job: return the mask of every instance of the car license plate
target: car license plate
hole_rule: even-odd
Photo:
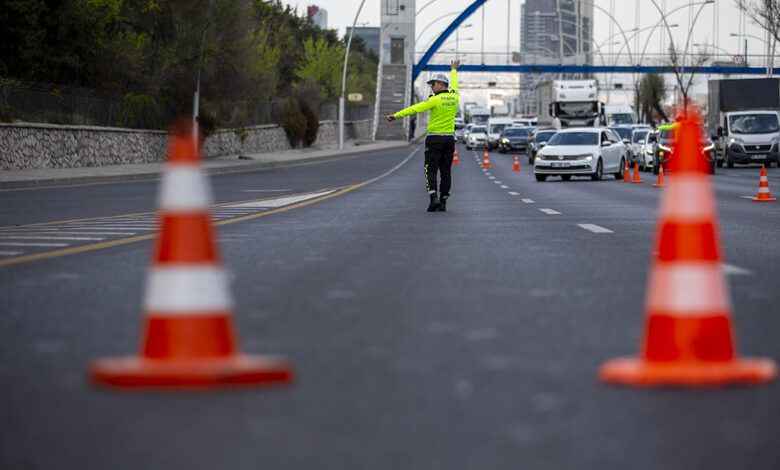
[[[752,159],[759,160],[765,160],[767,157],[767,155],[765,155],[761,154],[763,155],[754,155],[753,154]]]
[[[569,166],[569,162],[552,162],[552,166],[556,168],[570,167]]]

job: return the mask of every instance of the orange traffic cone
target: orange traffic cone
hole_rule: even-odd
[[[769,189],[768,178],[766,168],[763,164],[760,173],[760,177],[759,188],[758,192],[756,196],[751,199],[755,202],[772,202],[778,200],[774,197],[773,197]]]
[[[663,194],[657,236],[657,253],[648,286],[645,329],[640,358],[615,358],[600,368],[600,379],[610,383],[638,386],[676,385],[681,386],[709,386],[736,383],[756,384],[772,380],[777,374],[776,364],[768,359],[746,359],[737,357],[730,313],[730,300],[721,266],[720,246],[718,241],[716,206],[705,160],[701,159],[700,120],[693,110],[679,122],[678,138],[672,161],[675,177]]]
[[[623,182],[625,183],[629,183],[630,181],[630,170],[628,161],[626,160],[624,165],[623,178]]]
[[[664,183],[664,166],[660,165],[656,183],[653,184],[654,187],[658,187],[661,188],[665,186]]]
[[[231,317],[232,302],[226,274],[221,265],[214,237],[209,208],[211,197],[207,179],[201,172],[198,150],[192,136],[179,134],[169,136],[169,160],[161,184],[159,223],[160,231],[156,244],[152,267],[147,276],[145,303],[145,330],[140,354],[136,356],[105,358],[92,362],[89,375],[94,383],[122,388],[183,388],[247,385],[291,382],[293,375],[290,367],[284,359],[239,354]]]
[[[492,168],[492,165],[490,161],[489,154],[488,150],[485,148],[483,152],[483,157],[482,168],[484,169],[488,169]]]
[[[635,162],[634,165],[633,170],[632,179],[631,183],[638,184],[642,183],[641,177],[640,175],[638,162]]]
[[[454,149],[453,158],[453,165],[458,166],[460,163],[459,153],[457,148]]]
[[[513,162],[512,171],[515,172],[520,172],[521,170],[519,158],[515,155],[513,158]]]

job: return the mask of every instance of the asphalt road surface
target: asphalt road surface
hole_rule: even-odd
[[[0,214],[0,376],[0,469],[447,469],[780,469],[780,385],[700,390],[639,390],[607,386],[597,381],[597,369],[604,360],[638,351],[659,193],[645,173],[643,185],[588,180],[535,182],[524,159],[521,174],[511,172],[511,157],[493,153],[494,170],[482,172],[473,153],[461,148],[462,164],[454,169],[454,190],[447,213],[426,213],[421,149],[413,147],[312,164],[213,178],[221,252],[231,277],[241,347],[245,352],[283,354],[293,362],[297,376],[291,386],[203,392],[120,392],[97,389],[85,380],[90,359],[138,351],[143,286],[154,234],[156,182],[131,182],[1,192]],[[758,187],[758,168],[722,169],[714,179],[739,352],[780,359],[780,262],[780,204],[755,204],[747,199]],[[780,169],[770,169],[770,188],[780,193]],[[353,185],[382,176],[361,188]]]

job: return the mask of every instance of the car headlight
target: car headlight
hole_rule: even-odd
[[[540,160],[546,160],[546,155],[540,153],[536,155],[536,158]]]
[[[729,143],[730,145],[734,144],[741,145],[745,142],[740,138],[739,138],[734,137],[729,139]]]
[[[509,140],[507,138],[503,138],[502,140],[501,138],[501,142],[505,144],[509,144]]]

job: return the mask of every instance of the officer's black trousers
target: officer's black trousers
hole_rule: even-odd
[[[439,188],[440,196],[449,197],[451,186],[451,170],[455,145],[455,141],[453,136],[446,135],[431,135],[426,137],[425,146],[425,166],[426,188],[429,193],[437,192],[437,176],[440,171],[441,175],[441,182]]]

